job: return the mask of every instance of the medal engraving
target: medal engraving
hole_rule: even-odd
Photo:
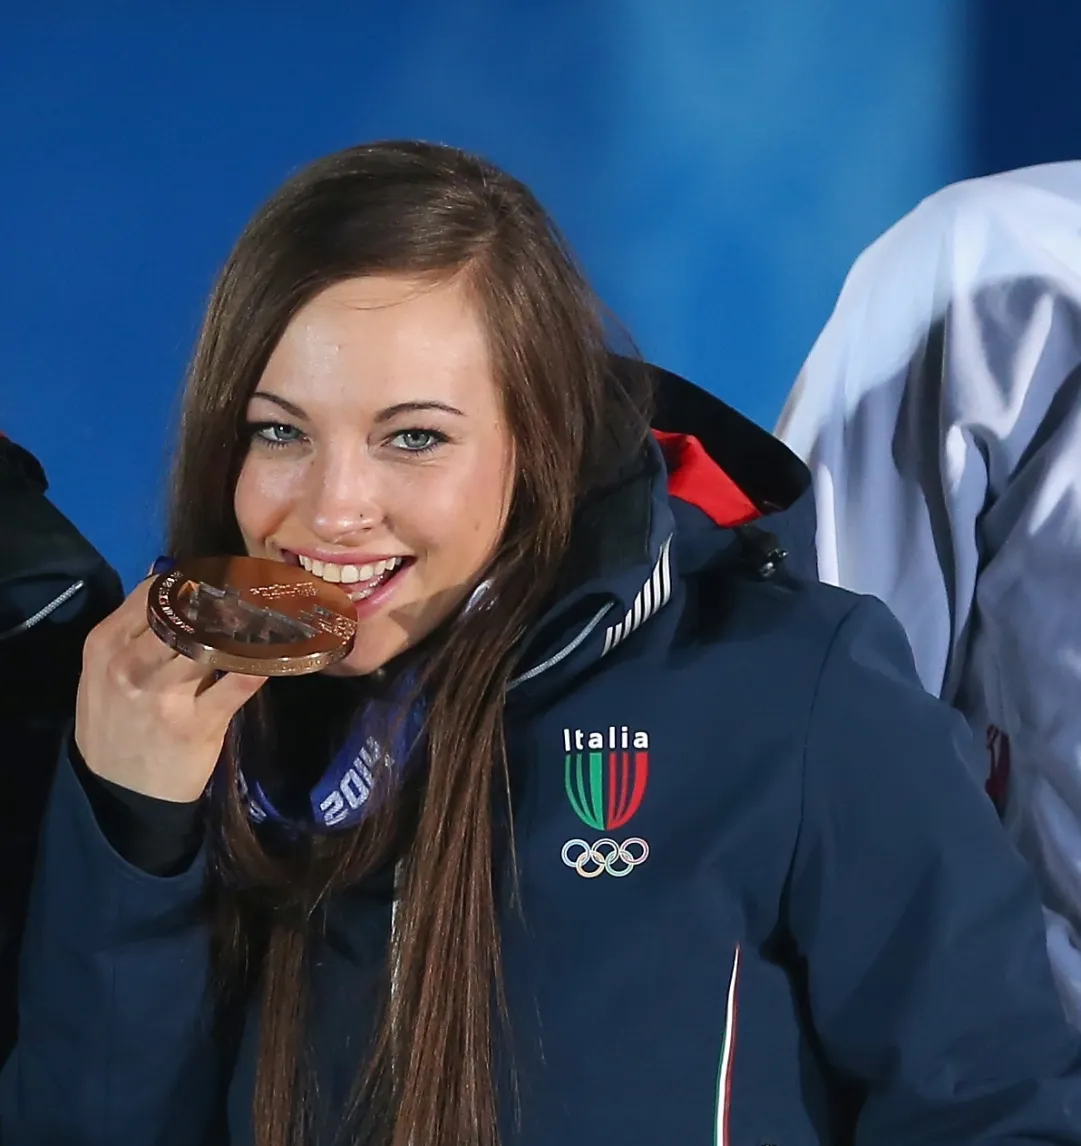
[[[147,609],[150,627],[160,639],[186,657],[221,670],[259,676],[296,675],[318,671],[347,656],[353,645],[356,628],[355,610],[349,596],[338,586],[323,581],[301,568],[260,558],[228,557],[191,560],[160,576],[151,584]]]

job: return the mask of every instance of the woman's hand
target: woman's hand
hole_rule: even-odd
[[[89,769],[105,779],[145,795],[176,802],[191,802],[202,794],[215,768],[231,718],[268,678],[227,673],[215,681],[215,669],[186,658],[165,645],[150,629],[146,615],[150,578],[139,585],[116,611],[94,628],[86,639],[76,709],[75,742]]]

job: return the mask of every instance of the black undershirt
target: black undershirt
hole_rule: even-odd
[[[204,810],[202,798],[186,803],[168,801],[145,795],[118,785],[90,771],[71,737],[69,751],[73,768],[87,796],[99,827],[109,844],[125,861],[150,875],[165,877],[179,875],[189,868],[201,846],[204,832]]]

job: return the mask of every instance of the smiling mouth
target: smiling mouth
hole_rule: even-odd
[[[297,564],[315,576],[327,582],[340,585],[354,601],[363,600],[385,585],[395,576],[414,562],[413,557],[396,557],[358,566],[353,564],[340,564],[320,561],[285,550],[289,563]]]

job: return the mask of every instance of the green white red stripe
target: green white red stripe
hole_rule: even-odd
[[[737,994],[741,956],[741,948],[737,945],[735,949],[727,994],[725,1024],[718,1076],[716,1112],[715,1146],[729,1146],[729,1116],[732,1076],[737,1030],[738,1001]]]

